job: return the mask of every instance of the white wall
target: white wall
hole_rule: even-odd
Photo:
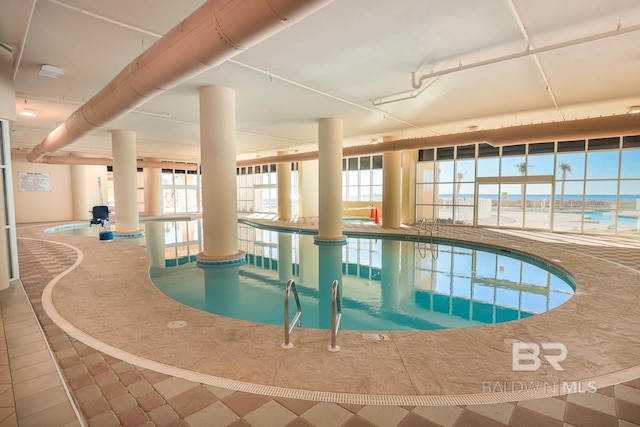
[[[12,152],[12,160],[13,182],[16,223],[22,223],[52,221],[64,221],[73,219],[70,165],[52,165],[27,162],[25,153]],[[51,191],[46,192],[38,191],[20,191],[19,172],[48,172],[50,176]]]

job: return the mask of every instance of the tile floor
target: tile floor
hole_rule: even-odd
[[[68,336],[47,317],[40,304],[41,291],[58,274],[75,262],[76,253],[68,247],[36,240],[19,239],[21,280],[0,293],[3,339],[0,346],[0,426],[157,426],[506,426],[640,426],[640,379],[600,389],[595,394],[576,394],[560,397],[499,404],[435,407],[352,405],[268,397],[209,386],[137,367],[91,348]],[[640,241],[516,232],[519,237],[553,239],[588,253],[611,259],[640,270]],[[56,364],[62,374],[63,382],[57,372]],[[71,400],[66,393],[66,388],[70,390]]]

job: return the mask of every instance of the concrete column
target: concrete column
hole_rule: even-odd
[[[406,150],[402,152],[402,223],[408,225],[416,223],[416,173],[418,154],[418,150]]]
[[[316,243],[324,242],[329,243],[346,243],[346,238],[342,233],[342,143],[343,125],[341,119],[333,118],[319,119],[319,147],[318,151],[319,161],[319,206],[319,231],[315,239]]]
[[[276,164],[277,172],[278,208],[278,219],[283,220],[290,220],[292,211],[291,200],[291,162],[287,162],[285,163],[280,163]],[[286,154],[282,152],[278,152],[279,155]]]
[[[163,216],[163,203],[162,180],[162,168],[144,168],[144,190],[145,208],[147,216]],[[155,159],[146,159],[149,160],[157,160]]]
[[[92,206],[89,201],[86,184],[89,179],[88,177],[89,173],[88,172],[89,166],[83,165],[70,165],[71,180],[72,202],[72,211],[74,220],[87,220],[91,218],[91,212]]]
[[[200,139],[202,182],[203,240],[203,251],[197,255],[198,264],[215,265],[244,262],[244,252],[238,250],[236,159],[236,129],[235,90],[221,86],[204,86],[199,89],[200,103]]]
[[[401,151],[393,151],[383,153],[383,190],[382,213],[382,227],[399,227],[401,224],[401,213],[402,209],[401,200]],[[382,142],[392,141],[397,138],[385,135]]]
[[[132,131],[120,130],[113,130],[112,135],[113,172],[115,207],[114,206],[116,223],[115,234],[133,234],[137,236],[141,235],[139,220],[137,190],[136,134]]]

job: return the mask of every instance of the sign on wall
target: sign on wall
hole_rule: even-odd
[[[49,172],[18,172],[19,190],[21,192],[51,192],[51,178]]]

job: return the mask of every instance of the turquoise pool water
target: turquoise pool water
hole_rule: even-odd
[[[283,325],[284,290],[287,280],[292,279],[296,282],[302,308],[302,327],[330,329],[331,282],[339,279],[342,293],[342,328],[354,330],[427,330],[466,327],[512,321],[547,311],[567,301],[574,293],[571,277],[536,260],[509,252],[442,242],[433,245],[407,240],[395,240],[375,238],[349,238],[345,246],[319,246],[314,244],[312,235],[281,232],[256,228],[240,224],[239,229],[239,248],[247,252],[246,263],[240,266],[219,268],[199,268],[195,263],[165,258],[163,266],[150,268],[151,278],[157,287],[168,296],[192,307],[217,314],[255,322]],[[291,298],[291,317],[296,306]],[[173,232],[168,232],[170,242],[175,240]],[[185,234],[184,223],[180,234]],[[192,228],[198,229],[197,221]]]
[[[224,316],[268,324],[284,325],[284,293],[286,282],[292,278],[296,283],[302,307],[302,327],[330,329],[331,284],[334,279],[340,282],[342,297],[342,328],[354,330],[427,330],[469,327],[517,320],[550,310],[567,301],[574,293],[573,280],[565,273],[539,260],[508,251],[442,241],[431,244],[407,240],[349,237],[345,246],[319,246],[314,244],[313,235],[281,232],[238,224],[239,248],[247,253],[245,263],[238,266],[211,268],[197,267],[194,256],[202,250],[200,221],[143,222],[145,237],[133,241],[146,247],[151,259],[150,275],[154,284],[166,295],[191,307]],[[97,228],[68,229],[68,233],[97,235]],[[291,317],[296,305],[291,297]]]

